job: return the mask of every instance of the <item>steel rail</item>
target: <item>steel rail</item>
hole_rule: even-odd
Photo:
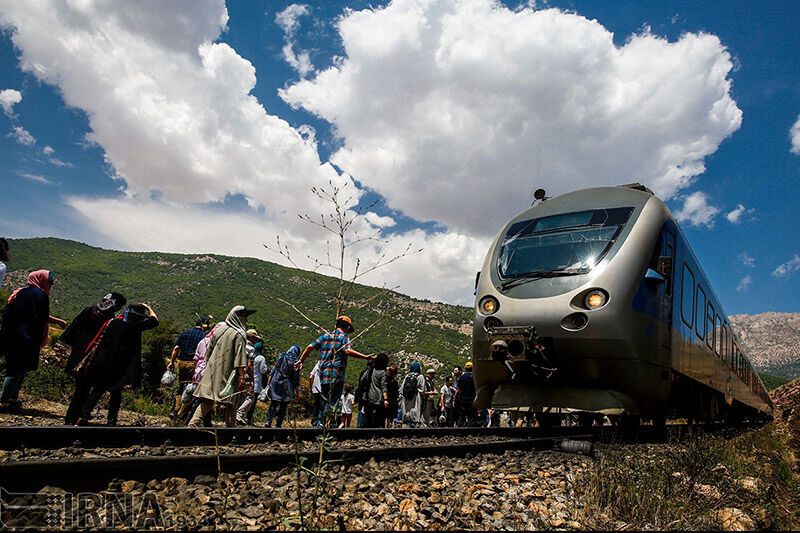
[[[95,426],[83,427],[61,426],[10,426],[0,428],[0,449],[11,450],[34,448],[40,449],[79,448],[115,448],[135,446],[205,446],[278,442],[293,442],[295,437],[301,441],[316,440],[322,433],[322,429],[312,428],[221,428],[151,427],[113,427]],[[507,438],[529,438],[555,435],[569,437],[581,433],[602,431],[603,427],[586,428],[565,426],[550,429],[519,427],[409,428],[357,428],[328,430],[328,434],[336,441],[365,440],[376,438],[418,438],[492,436]]]
[[[306,465],[318,460],[319,451],[301,451],[297,456],[292,452],[158,456],[29,461],[20,461],[0,463],[0,488],[12,493],[34,492],[46,485],[73,491],[105,490],[110,482],[116,479],[147,482],[153,479],[164,479],[174,477],[185,477],[190,481],[199,475],[216,476],[220,470],[227,473],[244,472],[259,472],[295,466],[298,456],[305,457]],[[507,439],[482,443],[404,446],[365,448],[332,448],[325,452],[325,461],[364,462],[373,458],[378,461],[438,456],[458,457],[470,454],[501,453],[507,450],[542,450],[551,448],[564,436],[520,439]],[[593,438],[594,434],[574,432],[571,438]]]

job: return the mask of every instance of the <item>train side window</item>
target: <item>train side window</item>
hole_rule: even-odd
[[[668,242],[665,247],[665,251],[666,253],[664,257],[659,258],[660,264],[660,273],[665,276],[666,280],[664,290],[665,295],[668,299],[672,297],[673,264],[674,250],[672,244]]]
[[[696,305],[696,311],[694,315],[696,317],[695,324],[695,329],[697,336],[702,340],[705,336],[705,319],[704,319],[706,304],[706,299],[704,291],[698,283],[697,288],[695,301]]]
[[[718,356],[722,356],[722,347],[723,337],[720,317],[717,313],[714,318],[714,330],[715,340],[714,344],[715,352]]]
[[[686,263],[683,264],[682,279],[682,284],[681,289],[682,293],[681,302],[681,316],[684,323],[691,329],[693,325],[694,301],[694,276]]]
[[[733,341],[733,334],[731,328],[728,323],[726,326],[726,346],[725,361],[729,362],[732,355],[734,346]]]
[[[684,262],[683,267],[683,272],[681,276],[681,319],[690,329],[694,321],[694,275],[688,265]]]
[[[713,352],[714,348],[714,308],[711,302],[708,302],[707,308],[706,319],[706,344]]]
[[[726,357],[727,341],[727,332],[725,324],[721,324],[719,328],[720,339],[718,344],[719,348],[718,356],[724,361]]]

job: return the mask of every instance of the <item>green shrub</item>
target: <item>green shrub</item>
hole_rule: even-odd
[[[22,390],[26,394],[36,398],[40,398],[62,403],[69,402],[74,388],[74,381],[60,366],[51,364],[41,364],[38,369],[26,375]]]
[[[165,402],[164,398],[157,396],[155,397],[141,394],[140,391],[130,390],[123,391],[121,407],[122,409],[134,412],[141,415],[156,416],[168,416],[171,410],[171,402]]]
[[[178,334],[173,322],[169,320],[161,320],[158,327],[145,332],[142,339],[142,374],[141,391],[146,395],[153,395],[158,391],[161,377],[166,367],[165,358],[169,357]]]

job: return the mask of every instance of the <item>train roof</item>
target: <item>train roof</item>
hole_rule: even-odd
[[[508,224],[535,217],[539,217],[568,212],[597,209],[601,207],[607,208],[620,207],[628,207],[641,208],[651,199],[661,200],[656,197],[650,189],[637,183],[628,185],[590,188],[565,193],[555,197],[549,198],[523,211],[510,220]]]

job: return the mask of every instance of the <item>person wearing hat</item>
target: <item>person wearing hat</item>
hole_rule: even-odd
[[[341,396],[344,386],[345,372],[349,356],[367,360],[375,360],[374,356],[365,355],[352,349],[351,343],[348,335],[354,331],[352,320],[346,316],[339,316],[336,321],[336,326],[334,330],[323,334],[305,348],[295,366],[295,370],[301,370],[304,361],[312,350],[320,350],[319,364],[322,401],[321,410],[323,414],[323,420],[327,420],[328,416],[333,412],[333,406]]]
[[[240,397],[250,391],[252,386],[247,373],[246,326],[247,318],[256,312],[238,304],[228,313],[224,325],[220,326],[213,334],[207,350],[208,355],[204,374],[193,396],[202,400],[200,406],[193,414],[187,426],[198,428],[206,415],[212,411],[215,402],[225,406],[225,423],[229,428],[236,425],[236,406]],[[233,393],[229,390],[233,386]]]
[[[457,426],[474,426],[476,421],[476,413],[473,404],[475,397],[475,389],[472,368],[472,362],[468,361],[464,367],[464,373],[459,377],[454,398],[454,405],[457,411]]]
[[[194,327],[183,331],[178,337],[173,348],[167,370],[175,372],[176,362],[177,359],[178,389],[175,399],[173,409],[170,415],[171,418],[180,418],[182,410],[181,397],[186,386],[191,383],[195,365],[194,360],[194,355],[198,344],[203,338],[210,327],[210,320],[206,317],[202,317],[197,320]]]

